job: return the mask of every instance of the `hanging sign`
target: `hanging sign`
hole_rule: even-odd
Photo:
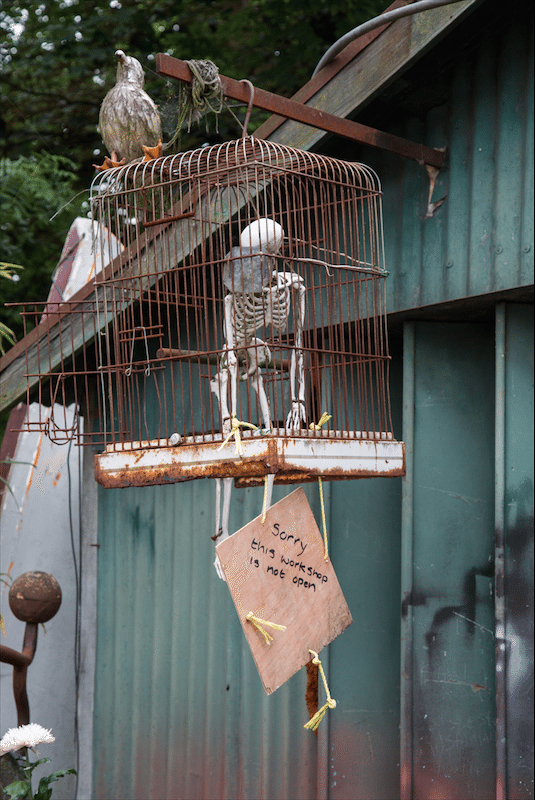
[[[264,523],[260,515],[217,546],[216,550],[236,609],[266,693],[270,695],[311,659],[310,649],[318,653],[350,625],[352,618],[330,560],[325,560],[324,543],[303,489],[299,488],[267,510]]]

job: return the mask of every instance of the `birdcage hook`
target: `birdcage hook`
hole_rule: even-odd
[[[135,334],[136,330],[142,330],[144,338],[145,346],[146,358],[147,366],[145,370],[145,375],[148,377],[151,373],[149,352],[148,347],[147,335],[145,326],[135,326],[132,331],[132,337],[130,355],[130,364],[125,371],[125,376],[130,377],[132,373],[133,358],[135,341]]]
[[[255,90],[253,85],[248,79],[244,79],[240,81],[248,86],[250,90],[250,96],[246,115],[243,126],[242,135],[243,140],[248,136],[247,131],[254,102]]]
[[[79,433],[79,412],[78,407],[74,414],[72,426],[71,424],[68,428],[65,424],[63,427],[56,422],[54,409],[56,404],[60,383],[62,386],[62,402],[58,403],[65,409],[66,399],[64,386],[67,375],[64,373],[58,373],[54,391],[51,397],[50,410],[49,415],[44,423],[43,429],[47,437],[52,441],[59,445],[64,445],[70,443]]]

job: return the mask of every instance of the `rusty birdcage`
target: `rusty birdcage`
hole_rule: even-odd
[[[270,472],[278,482],[298,482],[310,479],[402,474],[404,447],[393,439],[388,390],[389,357],[386,331],[381,194],[378,178],[366,165],[344,162],[247,136],[236,141],[105,171],[94,180],[91,199],[101,266],[95,281],[93,366],[84,355],[90,338],[78,332],[88,313],[88,306],[65,311],[75,357],[70,375],[47,369],[43,372],[62,392],[61,383],[93,380],[93,392],[83,391],[98,413],[88,417],[80,442],[101,444],[103,451],[97,458],[97,479],[105,485],[123,486],[177,481],[200,477],[231,477],[252,485]]]

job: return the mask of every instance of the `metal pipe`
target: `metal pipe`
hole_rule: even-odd
[[[410,800],[413,796],[413,598],[414,578],[413,571],[414,555],[414,456],[415,404],[416,336],[414,322],[407,322],[404,327],[403,338],[403,435],[406,449],[406,475],[402,485],[401,604],[400,725],[400,800]]]
[[[499,304],[496,309],[496,363],[495,386],[495,581],[494,592],[495,614],[495,665],[496,743],[496,800],[507,800],[507,761],[506,692],[507,687],[506,676],[507,661],[506,640],[505,575],[505,422],[506,334],[506,304]]]
[[[330,62],[347,46],[356,39],[374,29],[381,26],[395,21],[400,18],[457,2],[461,2],[461,0],[421,0],[407,6],[384,13],[358,26],[345,34],[332,45],[326,52],[320,60],[313,73],[312,78]]]

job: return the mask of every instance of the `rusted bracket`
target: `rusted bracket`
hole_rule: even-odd
[[[410,141],[346,119],[255,87],[253,102],[254,106],[270,112],[343,137],[364,144],[440,169],[443,164],[445,155],[443,151]],[[156,70],[158,74],[173,78],[190,84],[194,76],[187,63],[163,53],[158,53],[156,57]],[[251,98],[251,91],[246,83],[220,75],[224,96],[248,104]]]

